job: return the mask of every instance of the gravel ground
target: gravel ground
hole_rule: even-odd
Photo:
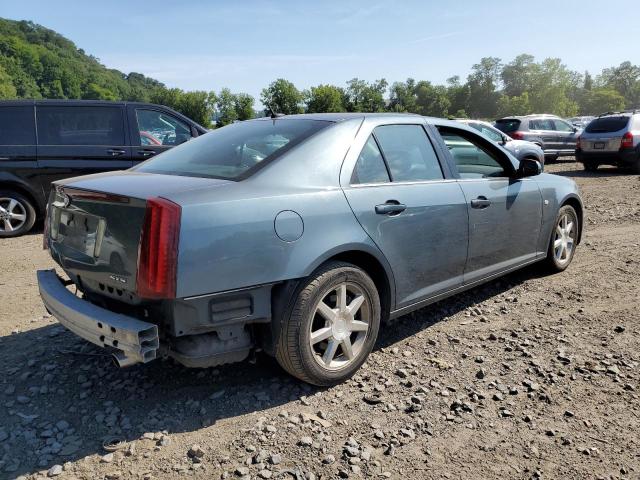
[[[640,177],[608,168],[588,175],[570,161],[548,166],[549,171],[575,178],[582,190],[587,209],[586,234],[572,265],[565,273],[546,277],[536,266],[413,313],[385,327],[374,353],[355,379],[329,390],[311,387],[286,376],[272,359],[262,356],[243,363],[205,370],[189,370],[167,361],[120,370],[101,351],[65,331],[45,313],[38,298],[34,270],[54,266],[42,248],[40,233],[0,243],[0,478],[118,479],[219,478],[309,479],[314,478],[640,478],[640,273],[638,252],[640,240]],[[115,438],[123,443],[104,449]]]

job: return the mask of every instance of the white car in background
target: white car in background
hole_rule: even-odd
[[[521,140],[514,140],[506,134],[498,129],[488,122],[479,120],[463,119],[457,119],[455,120],[477,130],[486,137],[502,146],[515,156],[519,161],[525,158],[537,160],[544,166],[544,152],[540,146],[532,142]]]

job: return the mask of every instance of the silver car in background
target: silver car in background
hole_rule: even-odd
[[[602,115],[591,121],[578,139],[576,150],[576,160],[584,165],[586,171],[595,171],[601,165],[614,165],[620,167],[630,167],[635,173],[640,173],[640,109],[621,112],[614,112]]]
[[[463,119],[458,119],[458,121],[480,132],[486,137],[502,146],[506,149],[519,160],[526,158],[539,161],[544,167],[544,152],[540,146],[532,142],[521,140],[515,140],[508,135],[498,129],[488,122],[479,120]]]

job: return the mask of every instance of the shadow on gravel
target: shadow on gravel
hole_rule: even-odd
[[[550,172],[553,174],[563,176],[575,178],[587,178],[610,177],[616,177],[633,175],[637,175],[629,170],[616,168],[615,167],[609,168],[601,167],[595,172],[590,172],[583,170],[563,170]]]
[[[196,431],[224,419],[277,407],[322,390],[297,381],[283,372],[272,358],[260,354],[256,360],[204,370],[187,369],[170,361],[158,361],[119,370],[104,352],[56,324],[0,338],[0,478],[12,478],[69,461],[75,461],[92,454],[105,454],[102,445],[104,439],[113,436],[125,441],[137,440],[146,432],[162,432],[175,433]],[[541,275],[540,268],[531,267],[407,315],[383,327],[376,348],[386,347],[527,280]]]

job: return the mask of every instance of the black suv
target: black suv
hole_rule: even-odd
[[[143,103],[68,100],[18,100],[0,102],[0,237],[15,237],[30,231],[37,218],[43,215],[51,183],[59,179],[107,171],[127,169],[148,158],[206,132],[205,128],[167,107]]]
[[[552,115],[536,115],[506,117],[496,121],[495,126],[513,139],[530,141],[537,144],[543,149],[547,163],[554,161],[560,156],[574,156],[576,145],[576,141],[582,130],[572,125],[559,117]]]

